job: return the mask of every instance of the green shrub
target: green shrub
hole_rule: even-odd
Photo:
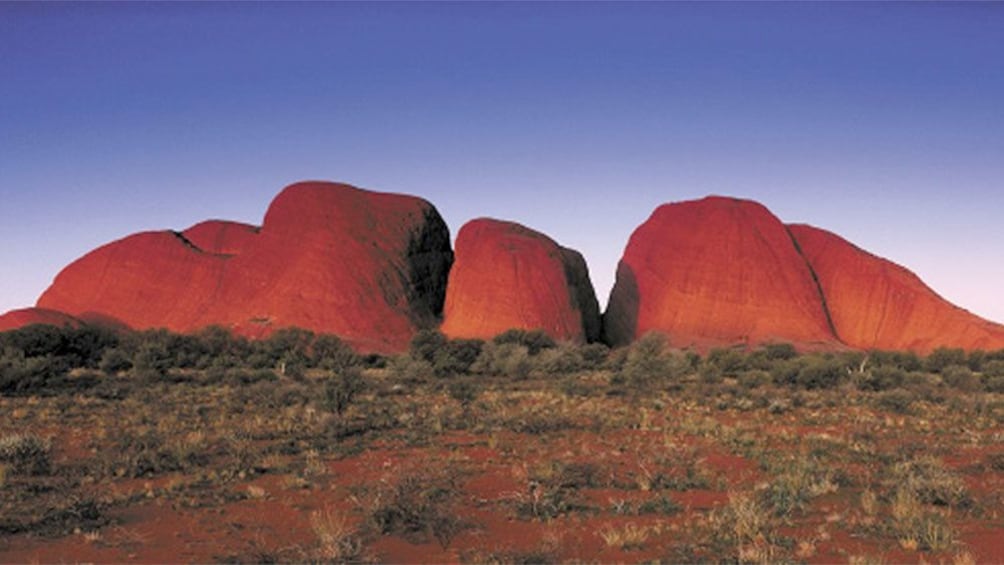
[[[21,351],[6,349],[0,355],[0,394],[15,395],[57,391],[61,386],[66,384],[66,375],[70,368],[65,358],[49,355],[30,357],[25,357]]]
[[[500,376],[506,376],[518,380],[527,379],[533,367],[530,357],[529,349],[523,345],[509,342],[500,344],[493,341],[486,343],[476,362],[471,367],[472,371],[479,373]]]
[[[917,399],[915,394],[907,390],[901,389],[896,389],[885,391],[877,395],[874,400],[877,407],[881,409],[902,414],[907,414],[911,412],[913,404]]]
[[[60,355],[67,350],[66,334],[70,328],[60,328],[49,325],[37,324],[23,327],[18,329],[0,333],[0,349],[7,348],[18,351],[25,357],[33,357],[49,355]]]
[[[1004,376],[986,376],[984,379],[984,387],[987,392],[1002,394],[1004,394]]]
[[[660,381],[671,382],[685,375],[689,367],[686,361],[675,356],[668,350],[666,336],[657,332],[648,332],[629,347],[622,367],[618,376],[620,380],[635,388],[646,388]]]
[[[280,378],[270,369],[229,368],[223,371],[223,381],[231,386],[244,386],[262,382],[270,382],[278,380]]]
[[[710,351],[705,360],[705,365],[712,367],[722,376],[733,377],[748,367],[745,356],[741,352],[734,349],[715,348]]]
[[[921,503],[948,506],[960,506],[968,504],[970,500],[965,482],[961,477],[944,466],[941,461],[933,457],[927,456],[904,461],[893,464],[889,473],[891,485],[898,489],[908,489]]]
[[[456,471],[434,465],[405,470],[400,476],[386,478],[379,486],[375,507],[370,510],[369,521],[380,534],[397,534],[416,542],[425,542],[431,535],[444,547],[448,546],[453,537],[463,528],[463,522],[457,517],[456,506],[460,492],[458,475]]]
[[[772,376],[766,371],[757,369],[753,369],[742,372],[738,376],[738,383],[743,388],[749,390],[761,387],[767,385],[772,381]]]
[[[475,378],[467,377],[451,380],[447,388],[450,397],[457,401],[465,410],[469,408],[478,397],[481,391],[481,387]]]
[[[477,339],[455,339],[448,341],[439,349],[434,354],[431,361],[434,372],[437,376],[446,377],[470,372],[472,366],[478,359],[484,346],[484,341]]]
[[[51,465],[51,443],[33,434],[15,434],[3,437],[0,441],[0,463],[7,465],[11,473],[30,475],[41,475],[49,473]]]
[[[873,350],[868,352],[868,365],[875,367],[891,367],[898,368],[906,372],[915,371],[920,371],[923,367],[923,363],[916,353],[909,351],[904,352],[896,351],[889,351]]]
[[[805,359],[794,378],[794,384],[807,389],[825,389],[834,388],[845,382],[849,377],[848,368],[843,362],[835,358],[810,357]]]
[[[857,385],[861,390],[874,391],[882,391],[902,387],[906,379],[906,371],[895,365],[882,365],[866,371],[858,380]]]
[[[409,346],[409,354],[413,359],[427,363],[431,367],[434,374],[440,377],[448,377],[470,371],[472,366],[477,360],[483,349],[484,341],[476,339],[457,339],[451,340],[437,330],[427,329],[418,332],[412,339]]]
[[[534,364],[537,370],[546,375],[561,375],[573,373],[583,370],[588,366],[579,347],[565,343],[553,348],[544,350],[534,358]]]
[[[311,353],[309,359],[312,366],[321,368],[330,371],[339,371],[360,364],[361,360],[352,348],[337,336],[329,334],[322,334],[315,337],[311,347]]]
[[[407,383],[420,383],[424,382],[433,376],[433,369],[430,363],[420,359],[416,359],[409,355],[399,355],[391,358],[388,366],[391,376],[396,380]]]
[[[197,343],[202,355],[196,366],[202,370],[211,366],[225,367],[233,367],[244,363],[251,354],[253,348],[246,338],[233,335],[228,329],[218,326],[207,326],[193,335]]]
[[[409,346],[409,353],[412,358],[433,364],[436,357],[437,352],[444,348],[448,341],[445,335],[437,330],[431,329],[425,329],[416,333],[411,340]]]
[[[765,344],[761,349],[767,358],[772,361],[783,360],[788,360],[797,357],[798,353],[794,345],[789,343],[771,343],[769,344]]]
[[[982,371],[985,376],[992,377],[1004,377],[1004,360],[995,360],[986,361],[982,367]]]
[[[348,367],[324,381],[322,408],[340,415],[345,411],[357,395],[364,391],[366,384],[361,371],[358,367]]]
[[[556,347],[556,342],[548,334],[541,330],[526,330],[513,328],[506,331],[494,337],[492,341],[497,345],[512,344],[519,345],[525,347],[531,356],[536,355],[545,349]]]
[[[929,371],[939,373],[947,367],[955,365],[965,365],[967,360],[966,354],[964,350],[960,348],[948,348],[942,347],[934,350],[925,360],[925,368]]]
[[[975,392],[982,389],[982,383],[979,377],[970,370],[968,366],[960,365],[952,365],[941,369],[942,378],[945,384],[953,388],[967,392]]]
[[[305,365],[310,356],[310,351],[314,338],[313,332],[298,328],[282,328],[274,332],[266,339],[252,342],[252,351],[250,357],[253,361],[252,366],[256,368],[277,368],[283,360]]]
[[[786,386],[791,386],[796,384],[800,372],[807,362],[807,357],[797,357],[788,360],[784,360],[776,362],[770,367],[770,373],[772,378],[777,385]]]
[[[130,357],[124,350],[117,348],[110,348],[105,351],[99,363],[99,368],[108,375],[115,375],[122,372],[129,371],[134,366]]]
[[[601,368],[606,361],[610,353],[609,347],[601,343],[592,343],[580,346],[580,353],[585,364],[585,368],[589,370],[593,370]]]
[[[983,364],[987,361],[987,353],[982,350],[971,350],[968,354],[966,361],[966,366],[972,371],[981,372],[983,368]]]

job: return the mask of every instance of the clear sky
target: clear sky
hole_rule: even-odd
[[[975,313],[1004,322],[1004,3],[536,4],[0,3],[0,311],[33,304],[62,266],[103,243],[146,229],[182,228],[211,217],[259,223],[272,196],[290,182],[307,179],[339,180],[368,188],[419,195],[433,201],[455,233],[468,218],[490,216],[519,221],[585,254],[601,304],[606,302],[618,259],[631,232],[660,203],[721,194],[757,199],[787,222],[809,222],[912,269],[940,294]]]

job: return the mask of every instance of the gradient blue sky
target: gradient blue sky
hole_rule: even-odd
[[[944,297],[987,318],[1004,320],[1004,3],[518,4],[4,3],[0,6],[0,311],[32,305],[61,267],[95,247],[138,230],[186,227],[212,217],[259,223],[270,200],[285,184],[304,179],[340,180],[368,188],[421,195],[436,204],[454,234],[466,220],[483,215],[516,220],[584,252],[601,302],[605,304],[618,259],[631,232],[658,204],[717,193],[760,200],[786,222],[807,222],[837,232],[860,246],[911,268]]]

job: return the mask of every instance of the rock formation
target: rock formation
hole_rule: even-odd
[[[80,320],[61,312],[40,308],[25,308],[10,311],[0,316],[0,331],[7,331],[35,324],[45,324],[45,325],[78,327],[82,325]]]
[[[582,342],[595,340],[600,336],[598,306],[585,262],[579,252],[562,247],[546,236],[516,223],[483,218],[470,221],[461,228],[456,243],[456,261],[451,273],[447,290],[442,331],[450,337],[490,338],[510,328],[541,329],[557,339]]]
[[[710,346],[753,345],[776,341],[792,342],[803,348],[837,347],[819,289],[804,258],[799,253],[784,225],[762,205],[751,201],[710,196],[701,200],[662,205],[632,235],[621,260],[604,321],[606,340],[615,345],[623,345],[651,330],[664,332],[673,346],[705,349]]]
[[[511,328],[542,329],[556,338],[584,342],[601,337],[597,303],[583,256],[538,232],[511,222],[480,218],[467,223],[458,234],[455,266],[446,225],[430,202],[411,196],[372,192],[336,183],[304,182],[287,187],[272,201],[261,227],[220,220],[204,221],[181,232],[161,231],[134,234],[91,251],[62,270],[34,307],[0,315],[0,331],[37,323],[57,325],[97,324],[114,328],[166,328],[185,333],[218,324],[253,338],[290,326],[339,335],[362,352],[402,352],[418,328],[434,327],[443,313],[442,332],[452,337],[489,338]],[[1004,328],[946,302],[908,270],[862,250],[831,233],[806,225],[785,226],[761,204],[736,198],[712,197],[661,206],[633,233],[622,257],[601,332],[610,345],[624,345],[651,330],[665,333],[676,347],[754,346],[769,342],[790,342],[802,349],[896,349],[927,353],[940,346],[970,349],[1004,349]]]
[[[232,255],[240,254],[254,243],[259,230],[256,226],[241,223],[222,220],[209,220],[197,224],[185,230],[182,235],[196,247],[208,253]]]
[[[381,352],[401,351],[418,328],[434,324],[442,307],[448,270],[452,261],[448,229],[431,203],[415,197],[373,192],[335,183],[305,182],[288,186],[272,202],[261,228],[216,220],[199,224],[182,233],[164,231],[137,234],[98,248],[65,268],[38,301],[38,306],[73,314],[98,313],[117,319],[134,328],[164,327],[176,331],[191,331],[216,323],[246,335],[263,336],[278,328],[292,326],[339,335],[361,350]]]
[[[862,250],[834,234],[808,225],[793,225],[788,228],[817,276],[838,337],[848,346],[861,349],[910,350],[925,354],[939,346],[987,350],[1004,348],[1004,326],[989,322],[949,303],[924,284],[917,276],[903,267]]]

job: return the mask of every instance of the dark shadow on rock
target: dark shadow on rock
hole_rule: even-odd
[[[562,260],[573,309],[580,313],[585,339],[590,343],[600,340],[601,336],[601,324],[599,308],[594,288],[590,279],[587,265],[582,255],[578,252],[572,249],[561,247]]]
[[[637,328],[639,306],[640,300],[636,277],[631,267],[623,261],[619,261],[615,284],[611,292],[606,311],[602,318],[602,324],[603,342],[612,347],[627,345],[634,340]]]

